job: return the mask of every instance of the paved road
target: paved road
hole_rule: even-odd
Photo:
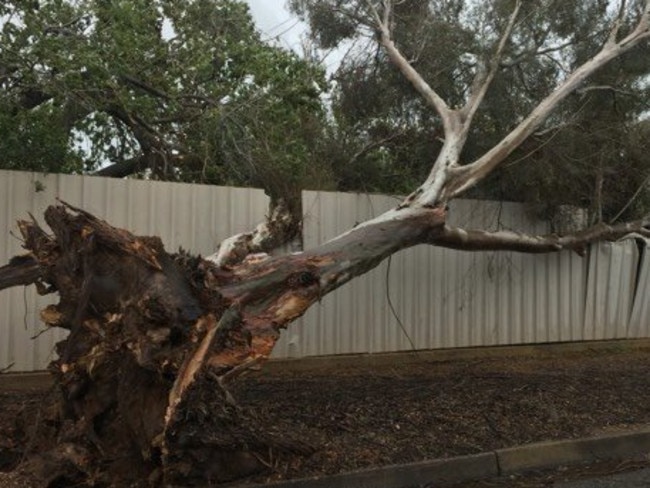
[[[650,487],[650,468],[646,468],[638,470],[614,475],[602,476],[591,479],[584,479],[579,481],[563,482],[552,485],[553,487],[562,488],[646,488]]]

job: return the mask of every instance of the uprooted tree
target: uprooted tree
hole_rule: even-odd
[[[45,324],[70,330],[68,337],[57,346],[58,358],[49,365],[61,393],[59,411],[49,421],[57,442],[39,458],[27,459],[25,471],[42,475],[45,485],[53,480],[101,480],[103,476],[115,476],[112,467],[131,462],[133,476],[156,483],[221,481],[241,477],[263,468],[268,453],[299,454],[309,450],[298,439],[238,406],[227,386],[241,374],[268,358],[281,332],[321,297],[369,270],[400,249],[425,244],[464,250],[506,250],[534,253],[570,251],[584,253],[592,241],[617,239],[632,233],[650,238],[650,220],[611,225],[601,223],[570,235],[534,235],[455,228],[446,223],[447,203],[485,179],[532,133],[541,128],[555,107],[574,91],[585,86],[590,76],[608,63],[626,54],[647,55],[646,41],[650,36],[650,4],[620,2],[598,52],[557,82],[557,86],[486,153],[466,164],[461,157],[474,119],[495,77],[506,64],[503,57],[527,10],[534,7],[527,2],[497,2],[501,8],[512,7],[484,57],[475,57],[474,79],[461,104],[452,106],[423,78],[392,37],[392,27],[398,20],[390,0],[354,2],[344,8],[341,2],[322,2],[323,6],[369,30],[392,63],[436,114],[443,127],[442,144],[426,180],[396,207],[315,248],[290,255],[272,257],[268,253],[281,242],[284,216],[281,206],[254,230],[225,239],[213,255],[206,258],[167,253],[158,238],[134,236],[66,203],[50,207],[44,217],[52,233],[44,231],[34,220],[18,222],[28,254],[18,256],[0,270],[0,288],[34,284],[41,294],[58,293],[60,302],[41,311]]]

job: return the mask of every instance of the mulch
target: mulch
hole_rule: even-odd
[[[242,378],[232,392],[240,405],[253,407],[260,418],[270,425],[281,425],[290,436],[308,443],[315,449],[313,455],[288,459],[268,456],[269,473],[253,480],[258,482],[338,473],[352,470],[475,453],[539,441],[582,437],[650,424],[650,349],[625,351],[599,351],[571,352],[540,357],[507,357],[438,361],[427,360],[343,369],[334,365],[314,372],[264,371]],[[30,446],[38,445],[38,441],[21,435],[27,422],[38,422],[38,410],[48,403],[48,392],[40,390],[0,392],[0,471],[9,472]]]

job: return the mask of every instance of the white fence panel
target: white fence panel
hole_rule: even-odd
[[[650,240],[646,240],[639,265],[635,296],[628,331],[628,337],[650,337]]]
[[[585,339],[610,339],[627,337],[627,331],[632,307],[639,256],[636,244],[632,239],[615,243],[603,242],[592,245],[590,250],[588,280],[585,310],[584,333]]]

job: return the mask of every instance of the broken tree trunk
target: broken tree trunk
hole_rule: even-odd
[[[377,265],[382,259],[404,247],[428,240],[443,229],[444,209],[403,209],[399,218],[362,225],[311,252],[273,258],[254,255],[231,267],[184,253],[168,254],[157,237],[136,237],[68,204],[49,207],[44,216],[54,235],[48,235],[34,220],[18,222],[29,254],[15,259],[0,270],[0,288],[34,282],[41,294],[57,292],[61,300],[42,311],[41,317],[49,326],[69,329],[69,336],[56,347],[58,358],[49,364],[60,393],[60,408],[48,421],[57,444],[43,456],[29,460],[30,475],[40,477],[45,487],[52,482],[77,482],[84,479],[129,482],[128,476],[163,483],[202,484],[240,478],[266,467],[268,457],[310,452],[309,446],[291,438],[290,428],[267,424],[253,412],[240,408],[228,390],[228,383],[251,366],[269,357],[282,329],[326,293]]]
[[[45,217],[54,235],[49,237],[34,221],[18,223],[31,255],[13,260],[2,274],[3,287],[37,281],[40,293],[58,292],[60,301],[42,311],[42,319],[50,326],[69,329],[68,338],[57,345],[58,358],[49,365],[60,391],[60,409],[56,423],[57,447],[40,460],[47,463],[32,473],[40,473],[44,486],[56,479],[77,480],[87,475],[95,479],[108,475],[114,483],[117,475],[147,476],[170,482],[182,478],[184,483],[229,480],[259,470],[270,450],[284,452],[305,451],[306,447],[280,432],[237,406],[226,389],[226,379],[235,375],[236,367],[267,353],[244,321],[236,296],[224,297],[219,288],[239,281],[234,272],[221,270],[207,261],[184,254],[167,255],[159,239],[138,237],[113,227],[83,211],[62,205],[48,208]],[[98,466],[107,467],[104,473],[97,472]]]

